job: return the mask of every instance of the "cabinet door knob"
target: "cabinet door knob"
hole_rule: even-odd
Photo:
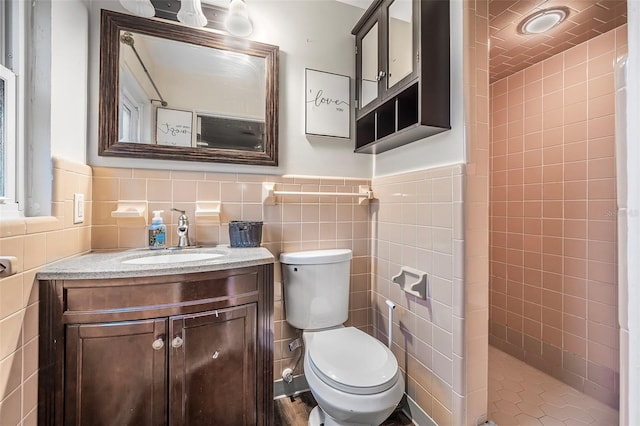
[[[172,341],[172,346],[173,348],[177,348],[181,347],[183,343],[183,339],[179,336],[176,336]]]
[[[154,340],[152,344],[152,348],[155,350],[159,350],[163,348],[164,346],[164,340],[161,338],[157,338],[159,339]]]
[[[379,81],[386,76],[386,72],[384,71],[379,71],[379,73],[376,78],[376,81]]]

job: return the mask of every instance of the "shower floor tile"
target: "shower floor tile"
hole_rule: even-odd
[[[552,377],[489,345],[488,418],[499,426],[538,425],[577,426],[585,425],[602,426],[618,426],[618,412],[610,407],[584,394]]]

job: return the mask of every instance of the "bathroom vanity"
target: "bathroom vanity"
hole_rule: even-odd
[[[94,253],[54,264],[39,272],[40,291],[39,392],[38,425],[272,425],[273,373],[273,256],[264,248],[214,249],[218,257],[206,259],[207,250],[196,250],[192,261],[186,251],[175,253],[181,261],[172,262],[173,253],[166,251],[133,250],[124,252]]]

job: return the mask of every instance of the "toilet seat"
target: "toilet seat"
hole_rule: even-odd
[[[308,340],[307,354],[309,358],[311,368],[322,381],[335,388],[352,394],[367,395],[383,392],[391,388],[398,379],[398,365],[395,357],[390,350],[379,341],[354,327],[347,327],[313,333],[313,338]]]

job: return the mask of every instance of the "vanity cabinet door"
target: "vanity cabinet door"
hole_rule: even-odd
[[[167,365],[167,352],[165,339],[167,319],[147,320],[91,324],[75,324],[66,326],[65,399],[65,425],[133,425],[166,425]]]
[[[226,309],[195,314],[176,316],[169,318],[170,386],[169,418],[171,426],[186,425],[257,425],[257,303],[251,303]]]

